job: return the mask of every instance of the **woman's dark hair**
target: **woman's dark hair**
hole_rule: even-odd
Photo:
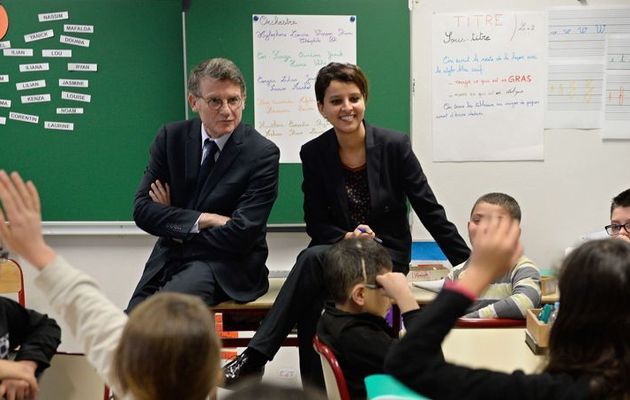
[[[549,373],[566,373],[572,376],[589,378],[594,395],[604,398],[627,398],[630,393],[630,245],[620,240],[607,239],[585,243],[568,255],[562,265],[559,280],[559,289],[561,296],[561,306],[550,334],[549,362],[545,369]]]
[[[322,104],[324,100],[326,90],[332,81],[336,80],[348,83],[355,83],[363,95],[365,102],[368,98],[368,84],[367,79],[363,72],[357,65],[345,63],[332,62],[321,68],[318,73],[315,84],[315,89],[316,99],[318,103]]]

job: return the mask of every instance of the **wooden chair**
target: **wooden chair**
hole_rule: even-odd
[[[17,300],[21,306],[25,306],[25,302],[24,283],[22,269],[16,261],[0,257],[0,293],[17,293]]]
[[[323,370],[327,396],[329,400],[350,400],[350,396],[346,381],[342,370],[331,348],[319,340],[321,339],[316,335],[313,339],[313,346],[315,350],[319,355]]]

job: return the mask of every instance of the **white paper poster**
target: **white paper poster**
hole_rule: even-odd
[[[541,160],[543,155],[544,90],[546,83],[545,63],[547,54],[543,45],[545,38],[544,13],[538,12],[488,11],[452,14],[435,14],[433,18],[432,111],[434,161],[488,161],[511,160]]]
[[[605,82],[611,71],[628,69],[630,65],[627,54],[630,43],[627,34],[630,30],[630,8],[626,7],[617,8],[597,7],[559,7],[548,10],[548,44],[550,61],[548,91],[548,106],[545,128],[565,128],[594,129],[603,128],[602,135],[605,139],[609,133],[615,138],[619,138],[618,124],[627,114],[623,106],[612,101],[609,95],[617,89]]]
[[[569,128],[588,129],[601,128],[603,121],[603,106],[602,101],[604,64],[600,62],[592,62],[573,60],[558,61],[550,60],[548,70],[547,105],[547,111],[545,117],[545,128]]]
[[[254,102],[255,126],[258,131],[276,143],[281,152],[281,163],[300,163],[299,150],[301,145],[326,131],[330,126],[318,112],[314,90],[314,82],[319,69],[332,61],[356,63],[356,29],[357,21],[355,16],[277,15],[253,15]]]

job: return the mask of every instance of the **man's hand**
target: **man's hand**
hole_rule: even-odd
[[[376,276],[376,281],[384,290],[386,295],[395,301],[402,313],[403,313],[420,308],[412,293],[407,280],[406,276],[401,273],[395,272],[389,272],[384,274]]]
[[[367,238],[374,239],[376,235],[375,234],[375,233],[369,226],[364,224],[361,224],[356,227],[354,231],[350,232],[347,232],[344,237],[344,239],[357,238],[365,237]]]
[[[14,252],[20,255],[39,270],[54,260],[55,253],[44,241],[41,229],[41,213],[40,200],[37,190],[31,181],[24,183],[18,172],[12,172],[10,178],[4,170],[0,170],[0,199],[4,208],[4,214],[0,209],[0,239]]]
[[[169,206],[171,205],[170,187],[167,182],[163,185],[159,180],[157,180],[151,184],[151,188],[149,191],[149,195],[152,200],[157,203]]]
[[[26,400],[35,399],[38,391],[38,386],[35,376],[36,364],[32,361],[18,361],[0,360],[0,378],[2,381],[0,384],[0,398],[5,398],[8,400]]]
[[[200,230],[212,227],[222,226],[229,222],[230,218],[226,216],[221,215],[212,213],[202,213],[199,219],[198,226]]]
[[[507,272],[515,264],[522,253],[522,246],[520,242],[520,229],[519,222],[510,218],[500,218],[495,216],[482,220],[476,234],[469,265],[464,275],[460,278],[459,284],[478,296],[493,280]]]

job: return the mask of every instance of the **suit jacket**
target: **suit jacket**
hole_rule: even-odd
[[[396,270],[407,273],[410,259],[411,247],[411,237],[408,220],[407,200],[452,264],[456,265],[468,259],[470,251],[454,225],[448,221],[444,209],[437,201],[429,185],[418,160],[412,150],[409,137],[400,133],[372,126],[364,122],[366,130],[366,151],[368,184],[370,196],[370,211],[366,224],[370,226],[391,254]],[[342,165],[338,153],[339,147],[334,130],[330,129],[304,145],[300,153],[303,169],[304,214],[308,233],[312,240],[310,245],[329,244],[341,240],[346,233],[355,229],[350,218]]]
[[[147,263],[138,287],[142,287],[168,263],[192,260],[202,260],[207,262],[219,284],[229,297],[241,302],[252,301],[267,291],[268,286],[266,262],[268,251],[266,240],[266,223],[277,195],[279,151],[275,145],[250,126],[240,123],[226,143],[198,196],[196,196],[196,184],[201,162],[201,120],[195,119],[170,123],[160,129],[152,145],[148,165],[135,197],[134,210],[134,220],[140,228],[159,238]],[[202,211],[229,216],[231,220],[224,226],[205,229],[195,234],[189,233]],[[153,202],[148,194],[151,185],[156,179],[169,184],[171,191],[171,205],[167,206]]]

